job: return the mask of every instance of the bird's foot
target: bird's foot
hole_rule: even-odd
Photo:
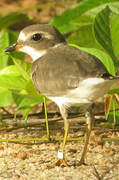
[[[54,166],[62,166],[60,165],[67,167],[69,166],[66,161],[64,157],[64,153],[60,151],[58,151],[58,161],[54,163]]]
[[[66,161],[65,159],[59,159],[55,164],[54,162],[53,166],[58,166],[62,165],[66,167],[70,167],[69,166]]]

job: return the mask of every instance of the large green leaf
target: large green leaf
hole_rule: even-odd
[[[8,46],[9,46],[10,41],[9,38],[9,31],[7,30],[3,30],[5,31],[1,31],[0,34],[0,50],[1,52],[5,50],[4,49]]]
[[[97,42],[95,39],[94,33],[93,33],[92,29],[92,25],[90,24],[85,26],[79,27],[79,29],[71,34],[67,40],[67,42],[71,44],[75,44],[79,46],[85,47],[96,48],[101,48],[101,47]]]
[[[25,88],[27,81],[22,77],[20,72],[18,68],[14,65],[10,65],[12,66],[9,66],[5,68],[0,71],[0,87],[6,88],[8,89],[12,89],[16,90],[14,89],[20,90],[25,89]]]
[[[12,56],[13,61],[21,73],[24,78],[28,81],[30,80],[30,73],[31,63],[25,62],[22,57],[20,58],[21,57],[18,58],[14,56]]]
[[[17,110],[16,113],[20,110],[21,111],[23,116],[26,117],[31,109],[33,108],[34,104],[31,104],[33,103],[29,100],[32,98],[27,97],[27,96],[16,93],[13,93],[13,97],[14,101],[15,102],[17,106]],[[25,99],[25,103],[23,103],[24,101]]]
[[[119,14],[112,13],[112,14],[110,18],[110,24],[111,30],[110,28],[111,32],[111,37],[114,50],[114,52],[116,56],[119,56]]]
[[[3,88],[0,87],[0,107],[3,107],[13,104],[14,102],[11,91],[7,90],[9,89]]]
[[[81,2],[80,3],[77,7],[70,9],[66,10],[68,11],[63,12],[61,16],[58,16],[54,17],[50,23],[51,24],[60,30],[60,32],[64,33],[71,32],[73,29],[74,31],[75,26],[73,24],[72,26],[72,21],[80,16],[86,12],[92,9],[105,4],[107,3],[109,4],[115,2],[117,2],[117,0],[96,0],[98,1],[90,0],[86,0]]]
[[[33,98],[27,97],[29,98],[25,97],[24,97],[20,104],[19,103],[18,109],[25,108],[23,107],[28,107],[29,105],[33,105],[37,104],[41,102],[42,102],[44,101],[40,98]]]
[[[7,66],[10,59],[8,55],[6,55],[0,54],[0,70]]]
[[[107,52],[111,57],[115,65],[117,65],[117,61],[116,57],[114,53],[112,41],[110,27],[110,21],[111,11],[109,7],[107,5],[102,11],[97,14],[95,19],[94,26],[94,30],[95,36],[97,40],[101,45]]]
[[[0,33],[0,51],[3,52],[5,48],[9,46],[10,41],[9,40],[9,34],[7,30],[3,31]],[[4,66],[5,68],[8,62],[9,58],[9,57],[6,53],[6,55],[2,53],[0,55],[0,69],[4,68]]]
[[[32,97],[37,97],[43,99],[44,96],[38,93],[34,87],[32,80],[28,81],[28,82],[25,89],[28,95]]]
[[[94,17],[90,16],[92,15],[87,12],[84,14],[83,14],[75,19],[73,20],[71,24],[75,26],[80,27],[90,25],[93,23]],[[90,12],[90,11],[89,10],[89,12]]]
[[[119,0],[115,1],[114,3],[110,3],[109,5],[111,9],[114,13],[119,14]]]
[[[0,69],[2,69],[8,65],[10,64],[14,64],[13,63],[11,60],[10,55],[9,57],[7,53],[4,53],[4,51],[6,48],[7,47],[16,42],[17,38],[17,34],[16,33],[9,30],[2,30],[0,34]]]
[[[32,97],[28,95],[23,95],[15,93],[13,93],[14,102],[18,105],[17,106],[18,110],[25,108],[27,108],[36,104],[43,102],[43,98],[39,97]]]
[[[118,122],[119,124],[119,110],[115,110],[118,109],[118,105],[115,100],[116,99],[112,99],[111,104],[110,110],[112,110],[112,112],[110,112],[107,119],[108,121],[113,123],[113,124],[115,127]]]
[[[15,76],[20,76],[21,74],[17,67],[15,66],[17,65],[11,65],[9,66],[8,66],[0,71],[0,75],[4,75]]]
[[[4,75],[0,75],[0,87],[6,88],[10,90],[20,90],[25,89],[26,84],[26,80],[21,76],[16,76]]]

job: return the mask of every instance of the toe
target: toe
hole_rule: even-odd
[[[62,166],[62,165],[66,167],[68,167],[69,166],[65,159],[60,159],[52,165],[55,167],[56,166]]]

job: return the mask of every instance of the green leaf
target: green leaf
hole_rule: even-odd
[[[9,46],[10,41],[9,40],[9,35],[8,31],[2,31],[0,34],[0,51],[2,52],[5,48]],[[0,54],[0,69],[4,68],[4,66],[5,68],[8,62],[9,58],[10,57],[6,54],[7,55],[4,54]]]
[[[13,104],[14,102],[11,91],[7,90],[9,89],[3,88],[0,87],[0,107],[3,107],[8,106]]]
[[[17,42],[18,36],[19,35],[15,32],[8,30],[9,36],[9,41],[10,41],[9,45],[11,45]]]
[[[115,55],[118,56],[119,56],[119,14],[112,13],[111,17],[110,18],[110,22],[111,32],[112,42],[114,50]]]
[[[105,66],[109,72],[110,73],[113,75],[115,75],[115,71],[114,64],[110,56],[106,53],[101,50],[93,48],[88,48],[80,47],[76,45],[73,44],[69,44],[74,47],[79,48],[79,49],[89,53],[90,54],[91,54],[97,57]]]
[[[25,14],[13,13],[11,14],[10,14],[1,18],[0,19],[0,30],[4,28],[7,28],[12,25],[16,23],[20,22],[24,23],[22,22],[29,20],[28,16]]]
[[[18,68],[17,69],[16,65],[13,65],[9,66],[5,68],[0,71],[0,87],[1,87],[13,90],[13,89],[16,90],[16,89],[19,90],[25,89],[25,87],[27,83],[27,81],[22,77],[20,72]]]
[[[19,106],[19,105],[24,98],[24,96],[20,94],[19,95],[19,91],[13,91],[12,94],[14,101],[17,106]]]
[[[96,42],[94,34],[92,30],[92,26],[91,24],[89,25],[80,27],[78,30],[71,34],[67,40],[68,43],[71,44],[75,44],[79,46],[85,47],[96,48],[100,48],[101,46]]]
[[[0,74],[0,87],[9,89],[10,90],[20,90],[25,89],[25,88],[27,81],[21,76],[12,76],[8,75]]]
[[[31,110],[33,108],[33,104],[32,106],[26,107],[22,109],[21,108],[21,112],[23,116],[25,119],[25,123],[27,123],[27,120],[28,114]]]
[[[94,22],[94,30],[95,36],[97,40],[101,45],[107,52],[111,57],[115,65],[117,64],[117,62],[113,49],[112,41],[111,37],[110,26],[110,19],[111,11],[109,7],[107,5],[102,11],[97,14]]]
[[[4,49],[8,46],[9,46],[10,41],[9,40],[9,31],[5,30],[3,31],[1,31],[0,36],[0,50],[1,52],[5,50]]]
[[[107,92],[110,94],[116,94],[114,93],[119,94],[119,88],[114,88],[112,89],[111,89]]]
[[[24,95],[18,94],[14,92],[13,95],[14,102],[17,104],[17,110],[21,110],[26,109],[30,107],[30,108],[34,106],[36,104],[43,102],[43,98],[41,97],[31,97],[28,95]]]
[[[21,73],[25,80],[26,79],[28,82],[30,79],[30,75],[31,63],[26,62],[21,58],[19,59],[13,56],[12,57],[13,61]]]
[[[118,0],[116,1],[115,2],[110,4],[110,7],[113,12],[117,14],[119,14],[119,1]]]
[[[84,14],[83,14],[77,18],[72,21],[71,24],[76,26],[79,27],[91,25],[93,24],[94,17],[90,16],[93,15],[89,12],[91,11],[87,12]]]
[[[33,97],[35,98],[31,97],[33,98],[28,97],[24,97],[22,101],[20,103],[18,107],[18,109],[25,108],[25,107],[29,107],[30,105],[34,106],[36,104],[43,102],[43,99],[41,98],[37,98]]]
[[[0,71],[0,75],[4,75],[15,76],[20,76],[21,74],[16,66],[17,65],[12,65],[8,66]]]
[[[23,116],[26,117],[27,116],[29,111],[33,108],[33,105],[29,104],[26,105],[28,106],[24,106],[20,108],[18,108],[21,103],[22,105],[22,100],[23,102],[26,97],[23,95],[21,95],[17,93],[13,92],[12,96],[13,95],[14,102],[16,103],[17,107],[17,111],[15,112],[18,112],[20,110],[21,111]]]
[[[110,110],[114,110],[113,111],[109,113],[109,115],[107,119],[108,121],[113,123],[114,126],[116,126],[116,123],[119,123],[119,110],[115,110],[118,109],[118,106],[114,98],[111,102],[111,106]]]
[[[17,34],[14,32],[7,30],[2,30],[0,34],[0,69],[2,69],[8,65],[13,63],[13,62],[11,63],[11,60],[10,55],[9,57],[7,53],[4,53],[4,51],[6,48],[7,47],[14,43],[15,41],[16,43],[17,38]]]
[[[58,30],[63,33],[72,32],[70,31],[74,30],[74,28],[71,23],[72,23],[72,21],[80,16],[86,12],[90,10],[92,10],[92,9],[105,4],[107,3],[109,4],[115,2],[117,2],[117,0],[100,0],[96,1],[92,0],[87,0],[80,2],[80,3],[77,7],[70,9],[69,9],[64,12],[63,12],[61,16],[58,16],[54,17],[50,23],[50,24],[54,26],[58,29],[60,29]]]
[[[28,81],[28,82],[25,89],[29,96],[33,97],[37,97],[42,99],[44,96],[38,93],[34,87],[32,80]]]
[[[0,54],[0,70],[7,66],[8,63],[10,59],[8,55],[6,55]]]

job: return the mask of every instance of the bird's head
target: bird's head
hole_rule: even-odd
[[[24,52],[31,56],[34,61],[42,56],[46,53],[49,48],[55,47],[62,43],[65,43],[65,39],[64,38],[56,28],[51,26],[47,24],[34,24],[36,25],[31,25],[25,28],[20,32],[17,42],[11,46],[7,47],[5,50],[5,52],[9,52],[17,50]]]

